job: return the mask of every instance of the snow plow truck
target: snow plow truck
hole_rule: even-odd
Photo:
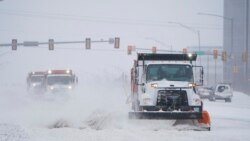
[[[196,81],[202,82],[199,84],[203,84],[203,66],[195,66],[191,63],[197,60],[197,54],[161,54],[141,53],[137,53],[137,60],[134,61],[134,65],[131,70],[131,97],[132,109],[129,113],[129,119],[145,119],[168,120],[184,121],[185,120],[192,121],[192,123],[199,127],[206,130],[210,130],[210,119],[209,115],[207,111],[203,110],[203,103],[197,94],[195,88],[196,86],[194,78],[194,68],[196,67],[200,72],[200,80]]]
[[[29,73],[28,72],[27,81],[27,88],[28,92],[35,93],[44,93],[45,91],[45,80],[46,72],[44,71],[33,71]]]
[[[48,70],[46,75],[46,79],[45,83],[47,92],[53,93],[60,92],[68,92],[72,91],[78,82],[78,78],[76,76],[73,72],[72,70],[68,69],[64,70]]]

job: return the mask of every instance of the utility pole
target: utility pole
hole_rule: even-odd
[[[217,59],[215,59],[215,84],[217,84]]]
[[[246,35],[246,55],[247,53],[246,59],[247,57],[246,62],[246,69],[245,67],[246,71],[246,77],[245,75],[246,83],[247,85],[248,83],[246,82],[250,81],[247,79],[250,79],[249,72],[248,72],[249,70],[248,69],[249,65],[248,67],[249,61],[249,56],[250,58],[249,51],[249,39],[248,41],[249,37],[249,11],[250,13],[249,8],[249,0],[246,0],[246,32],[247,30]]]
[[[207,55],[207,85],[209,85],[209,52]]]

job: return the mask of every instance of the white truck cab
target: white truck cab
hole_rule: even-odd
[[[46,72],[44,71],[33,71],[29,73],[28,72],[27,81],[27,89],[29,93],[44,93],[45,91],[45,80]]]
[[[77,83],[77,78],[73,72],[72,70],[68,69],[64,70],[48,70],[46,77],[46,82],[47,92],[53,92],[51,93],[62,92],[68,92],[72,91]]]
[[[141,118],[148,118],[153,117],[153,118],[182,119],[197,119],[201,118],[202,112],[202,102],[199,97],[196,93],[195,88],[194,78],[193,67],[192,61],[196,61],[197,55],[195,54],[138,54],[138,58],[135,61],[134,67],[131,70],[131,76],[132,104],[132,108],[134,111],[130,113],[131,117],[135,116]],[[203,82],[203,78],[199,81]]]

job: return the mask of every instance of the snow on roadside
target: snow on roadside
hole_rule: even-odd
[[[128,58],[126,54],[115,54],[99,52],[92,52],[68,51],[56,50],[52,52],[40,49],[35,50],[30,53],[30,50],[21,49],[9,56],[4,56],[3,60],[9,60],[9,63],[5,65],[1,70],[0,76],[2,81],[0,81],[0,114],[1,112],[0,121],[1,141],[7,140],[6,137],[10,140],[17,141],[24,141],[28,140],[37,141],[77,141],[81,140],[96,141],[106,140],[115,141],[149,141],[182,140],[186,141],[201,140],[207,141],[216,140],[248,140],[250,137],[249,133],[250,127],[249,123],[250,103],[249,105],[250,98],[244,94],[236,92],[232,103],[226,103],[223,101],[210,102],[205,100],[204,105],[210,114],[212,121],[212,131],[208,132],[196,132],[189,130],[179,131],[180,127],[171,127],[173,121],[146,121],[128,120],[127,115],[129,107],[126,103],[128,90],[124,87],[122,79],[122,74],[129,74],[129,69],[133,62],[132,58]],[[75,92],[69,95],[31,95],[26,92],[25,80],[28,71],[40,69],[47,69],[50,68],[70,68],[75,71],[79,79],[79,84]],[[185,125],[181,127],[187,128]],[[22,66],[25,62],[25,67]],[[37,60],[30,59],[34,58]]]
[[[19,125],[10,124],[6,124],[0,123],[0,141],[30,141],[30,139],[27,129],[24,128]]]

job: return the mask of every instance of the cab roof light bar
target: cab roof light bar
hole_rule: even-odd
[[[197,57],[197,54],[155,54],[143,53],[139,53],[138,56],[138,60],[142,60],[144,61],[148,60],[163,61],[163,60],[168,61],[196,61]]]

